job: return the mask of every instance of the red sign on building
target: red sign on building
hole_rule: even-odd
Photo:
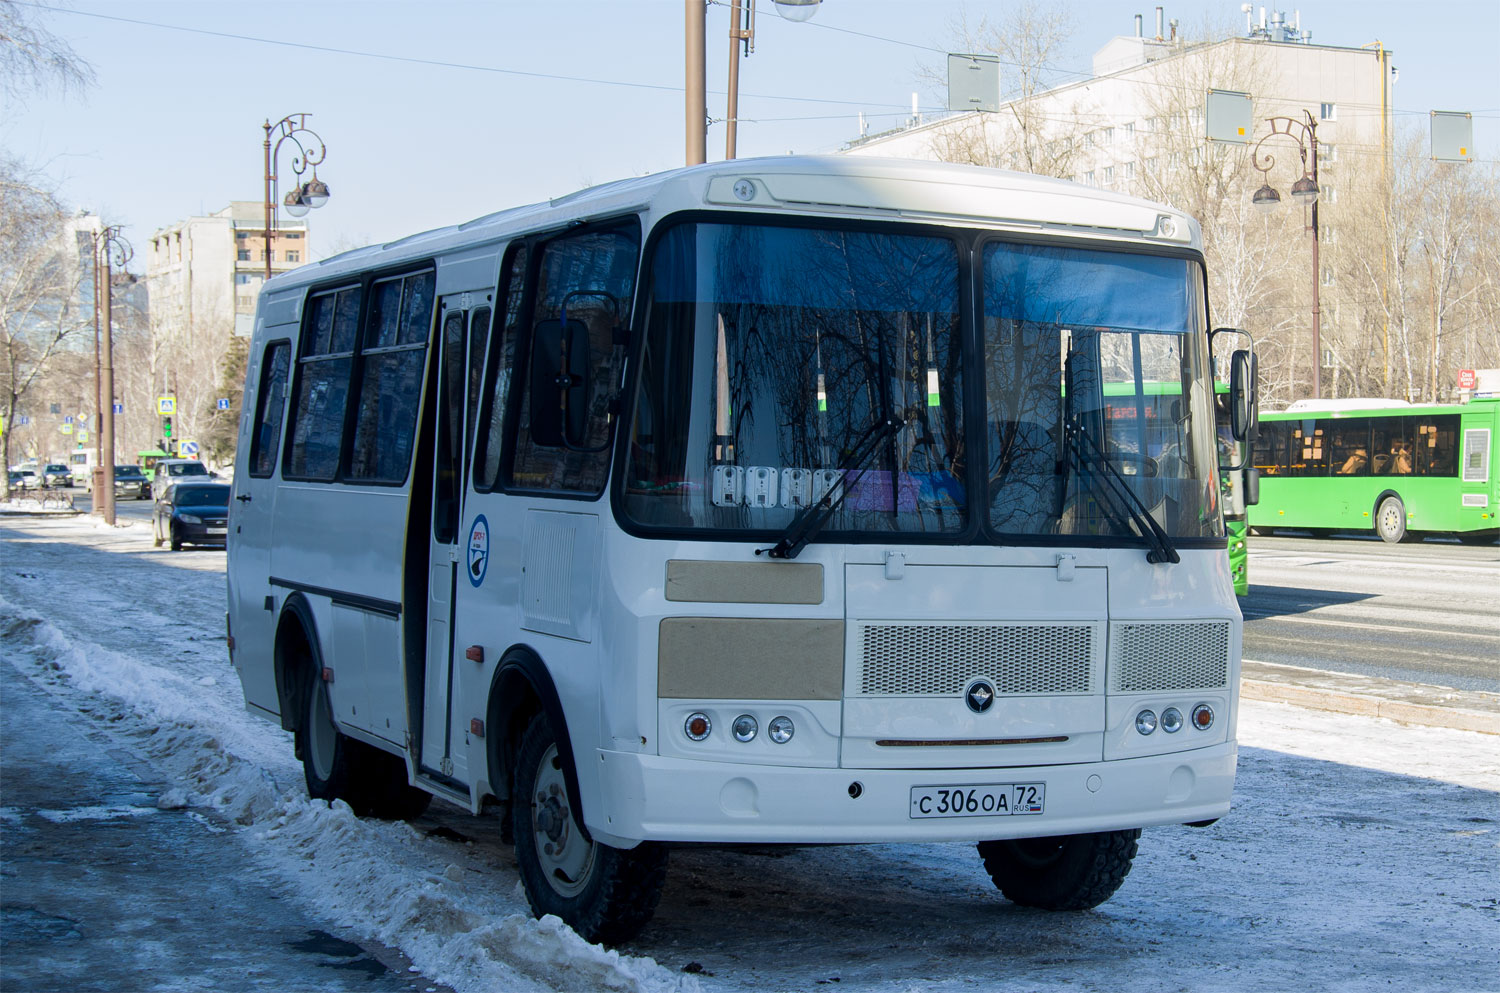
[[[1476,375],[1474,370],[1470,369],[1462,369],[1458,371],[1457,382],[1458,388],[1464,390],[1472,390],[1476,384]]]

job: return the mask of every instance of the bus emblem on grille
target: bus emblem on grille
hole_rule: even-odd
[[[995,696],[995,692],[991,684],[986,681],[980,680],[971,684],[966,691],[965,698],[969,709],[976,713],[983,713],[991,707]]]

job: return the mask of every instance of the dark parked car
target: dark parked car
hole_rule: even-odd
[[[115,465],[114,470],[114,487],[116,496],[133,496],[140,501],[151,498],[151,483],[139,465]]]
[[[224,546],[226,540],[229,497],[232,487],[227,483],[209,481],[172,483],[155,502],[153,517],[153,534],[155,547],[169,542],[172,551],[179,551],[184,544]]]

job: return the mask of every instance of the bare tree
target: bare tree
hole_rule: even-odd
[[[28,93],[43,92],[53,85],[64,91],[85,89],[96,81],[93,68],[74,53],[68,44],[41,25],[37,8],[18,4],[13,0],[0,0],[0,92],[12,100],[18,100]]]
[[[0,162],[0,411],[6,430],[0,437],[0,465],[9,466],[12,429],[23,400],[70,337],[92,326],[90,317],[74,306],[80,286],[89,273],[79,262],[78,245],[67,242],[64,211],[52,195],[27,181],[12,163]],[[9,499],[8,475],[0,480],[0,499]]]
[[[932,153],[940,160],[1020,170],[1029,173],[1066,178],[1071,177],[1077,150],[1077,117],[1086,113],[1077,99],[1046,102],[1036,99],[1055,82],[1054,63],[1071,37],[1071,21],[1065,5],[1026,1],[1010,9],[999,23],[984,17],[975,26],[963,14],[952,27],[960,45],[970,54],[987,53],[999,56],[1005,104],[997,114],[973,114],[955,122],[955,126],[937,129],[932,135]],[[946,87],[946,63],[941,70],[928,67],[919,73],[929,83]]]

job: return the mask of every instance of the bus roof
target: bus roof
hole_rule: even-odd
[[[1058,179],[968,165],[857,156],[780,156],[716,162],[603,184],[545,202],[490,213],[470,221],[347,252],[274,277],[265,288],[271,293],[357,271],[425,258],[468,245],[583,219],[603,218],[641,209],[659,215],[683,209],[743,210],[940,221],[999,229],[1137,241],[1202,250],[1198,222],[1175,208]]]
[[[1262,412],[1261,419],[1283,420],[1316,417],[1340,418],[1358,416],[1399,416],[1412,414],[1455,413],[1496,404],[1500,398],[1474,398],[1466,403],[1433,403],[1415,404],[1398,400],[1376,400],[1348,398],[1342,400],[1297,400],[1284,410]]]

